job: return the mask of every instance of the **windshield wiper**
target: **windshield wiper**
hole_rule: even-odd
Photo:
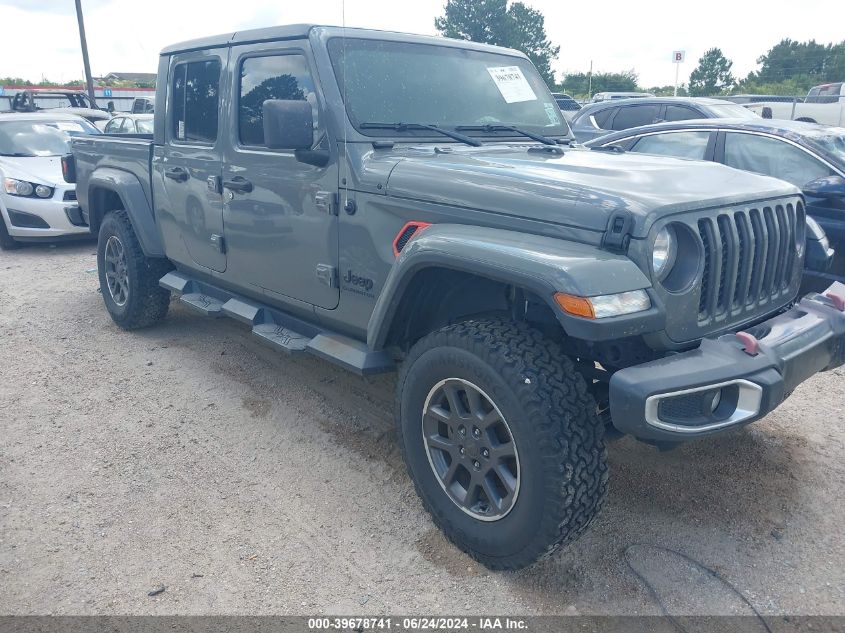
[[[427,130],[436,132],[471,146],[478,147],[482,145],[482,143],[470,137],[432,125],[416,123],[404,123],[400,122],[394,123],[366,122],[359,124],[362,129],[377,129],[394,130],[398,132],[402,132],[410,130]]]
[[[511,125],[501,124],[487,124],[483,125],[462,125],[454,127],[456,130],[469,131],[495,132],[500,131],[510,131],[527,137],[546,145],[558,145],[557,141],[551,138],[524,130]]]

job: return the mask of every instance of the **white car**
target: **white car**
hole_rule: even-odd
[[[99,130],[87,120],[75,115],[52,113],[0,113],[0,206],[0,249],[14,249],[19,242],[52,240],[66,236],[84,236],[90,232],[82,217],[76,198],[75,186],[64,182],[60,158],[69,152],[70,137],[84,134],[99,134]]]
[[[838,82],[819,85],[812,88],[805,99],[799,100],[788,98],[775,98],[769,101],[760,101],[744,105],[764,118],[793,120],[841,127],[845,126],[845,82]]]

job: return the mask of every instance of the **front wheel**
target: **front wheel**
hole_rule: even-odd
[[[597,414],[597,406],[582,377],[556,344],[526,325],[486,319],[452,325],[426,336],[413,347],[403,367],[398,384],[398,421],[400,441],[407,466],[418,493],[435,522],[457,546],[491,569],[516,569],[525,567],[578,537],[596,517],[607,495],[607,466],[602,423]]]
[[[159,280],[172,267],[167,260],[145,257],[125,210],[109,213],[104,219],[99,230],[97,259],[101,292],[107,309],[114,322],[124,329],[130,330],[149,326],[164,318],[169,308],[170,293],[158,285]]]

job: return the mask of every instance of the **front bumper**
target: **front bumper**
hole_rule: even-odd
[[[679,442],[717,433],[755,421],[776,408],[801,383],[816,373],[832,369],[845,363],[845,284],[835,283],[823,295],[809,295],[788,311],[739,334],[727,334],[715,339],[705,339],[697,349],[618,371],[612,377],[610,383],[610,407],[613,424],[619,431],[653,442]]]
[[[0,214],[8,229],[10,235],[15,238],[28,239],[42,239],[73,235],[85,235],[89,233],[89,228],[75,199],[65,199],[65,193],[74,189],[72,186],[56,186],[53,197],[48,199],[28,198],[0,194]]]

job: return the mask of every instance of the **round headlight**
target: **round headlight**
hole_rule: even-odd
[[[10,178],[6,178],[4,181],[4,188],[6,193],[19,196],[30,196],[33,192],[33,186],[28,182]]]
[[[52,194],[52,190],[50,187],[43,185],[37,185],[35,188],[35,193],[38,197],[43,198],[49,198]]]
[[[668,273],[676,257],[677,241],[674,229],[670,225],[661,229],[655,240],[653,248],[652,263],[653,271],[657,278],[662,278]]]

